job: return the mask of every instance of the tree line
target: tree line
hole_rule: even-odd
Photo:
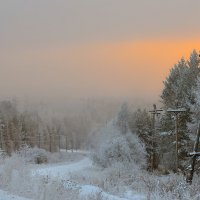
[[[30,147],[36,147],[44,149],[51,152],[55,152],[61,149],[73,150],[90,147],[91,136],[93,135],[93,131],[104,124],[111,118],[116,109],[117,105],[113,105],[113,102],[104,100],[84,99],[72,104],[75,108],[71,108],[72,105],[67,105],[70,109],[63,108],[63,113],[56,112],[51,110],[50,106],[41,105],[33,106],[22,105],[22,103],[17,100],[4,100],[0,101],[0,149],[4,151],[10,155],[13,152],[19,150],[21,146],[26,145]]]

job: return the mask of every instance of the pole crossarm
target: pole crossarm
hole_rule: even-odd
[[[153,110],[149,111],[153,116],[157,115],[158,117],[159,113],[160,115],[163,110],[161,109],[157,109],[156,104],[153,105]]]
[[[170,108],[166,110],[168,111],[167,112],[176,114],[177,116],[180,112],[181,113],[188,111],[184,108],[180,108],[174,109]]]
[[[188,157],[196,156],[200,156],[200,152],[190,152],[192,153],[188,153]]]

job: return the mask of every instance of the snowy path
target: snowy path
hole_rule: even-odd
[[[70,179],[72,173],[78,173],[80,174],[86,172],[86,173],[90,172],[91,168],[93,167],[92,165],[92,161],[87,157],[86,157],[81,160],[77,162],[71,163],[53,164],[42,165],[36,167],[32,169],[31,175],[34,176],[47,176],[51,179],[55,179],[63,181],[64,179],[63,186],[67,189],[77,190],[79,191],[79,195],[81,199],[83,198],[93,199],[94,196],[99,196],[100,194],[102,200],[144,200],[146,199],[144,195],[138,194],[134,194],[134,193],[130,191],[123,195],[123,197],[116,196],[108,193],[104,191],[99,187],[92,185],[83,184],[75,183],[71,180]],[[25,198],[18,196],[9,194],[8,192],[0,190],[0,200],[32,200],[30,199]]]
[[[32,175],[47,176],[50,178],[58,178],[62,180],[67,180],[67,182],[63,183],[66,188],[76,189],[79,188],[81,198],[82,197],[90,197],[93,195],[101,195],[102,199],[111,200],[143,200],[147,199],[142,195],[138,194],[133,194],[133,193],[129,191],[128,193],[124,195],[126,197],[121,197],[115,196],[105,192],[100,188],[96,186],[90,185],[82,185],[71,183],[69,179],[70,179],[70,174],[76,172],[82,173],[83,172],[91,169],[92,165],[92,161],[89,158],[85,157],[85,158],[75,163],[70,164],[68,163],[64,163],[61,165],[53,165],[55,166],[50,165],[44,166],[34,170],[32,174]]]
[[[66,179],[70,178],[70,174],[75,172],[79,172],[82,171],[87,168],[92,167],[92,162],[89,158],[85,158],[75,163],[70,164],[68,163],[64,163],[61,165],[57,165],[53,166],[51,165],[45,166],[41,168],[37,169],[33,171],[33,175],[49,176],[47,177],[52,178],[59,178]]]

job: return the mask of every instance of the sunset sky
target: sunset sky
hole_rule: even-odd
[[[27,96],[39,98],[98,97],[108,96],[121,98],[125,97],[158,100],[163,85],[163,81],[168,74],[171,67],[183,56],[187,58],[193,49],[200,50],[200,0],[171,0],[165,1],[159,0],[40,0],[0,0],[0,86],[1,96]]]

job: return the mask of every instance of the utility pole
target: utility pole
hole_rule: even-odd
[[[194,144],[193,152],[188,154],[190,155],[188,156],[192,156],[191,157],[190,165],[188,169],[189,169],[189,173],[187,174],[186,181],[187,183],[192,184],[193,177],[194,171],[196,160],[197,157],[200,156],[200,152],[196,152],[198,151],[199,140],[200,136],[200,123],[199,121],[197,132],[196,140]]]
[[[0,146],[1,150],[3,150],[3,133],[4,123],[3,125],[1,119],[0,122],[0,142],[1,148]]]
[[[68,147],[68,140],[67,135],[66,133],[65,140],[65,147],[67,153]]]
[[[37,129],[38,137],[38,147],[41,148],[41,137],[39,128]]]
[[[52,133],[50,133],[49,136],[49,151],[52,152]]]
[[[175,127],[176,143],[176,173],[178,170],[179,165],[178,154],[178,118],[180,113],[186,112],[186,109],[184,108],[178,108],[178,105],[177,108],[174,109],[170,108],[166,111],[173,114],[175,118],[174,119],[175,123]]]
[[[155,142],[156,128],[155,124],[156,120],[156,116],[157,116],[162,113],[159,113],[164,110],[160,109],[157,109],[156,104],[153,104],[153,110],[149,111],[153,116],[152,126],[153,130],[151,141],[152,143],[152,148],[151,163],[151,167],[152,171],[156,168],[155,164],[156,160],[156,155],[155,146]]]
[[[59,149],[59,153],[61,149],[61,140],[60,131],[58,134],[58,138],[59,142],[58,140]]]

